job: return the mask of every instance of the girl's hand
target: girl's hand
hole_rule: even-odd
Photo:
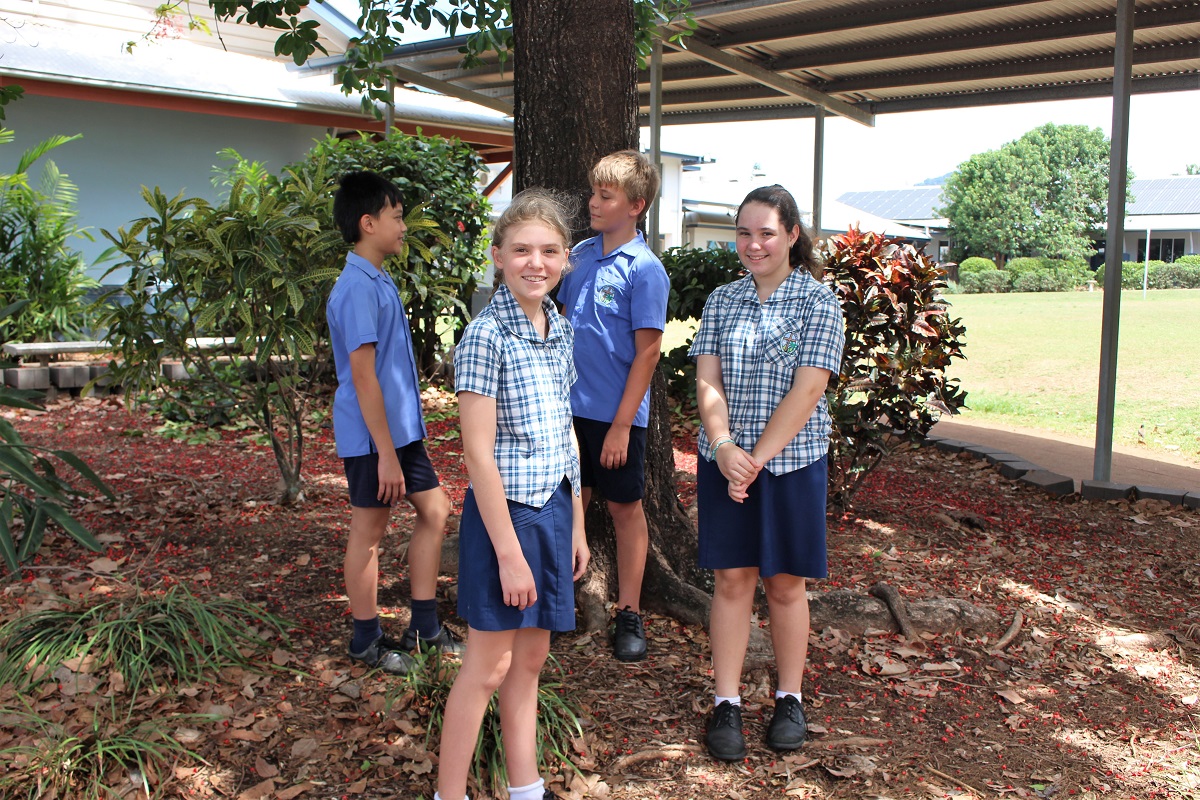
[[[585,535],[574,538],[573,545],[573,561],[574,565],[573,580],[578,581],[584,574],[590,561],[590,549],[587,544]]]
[[[723,476],[731,482],[736,482],[748,484],[753,481],[762,467],[751,455],[733,442],[722,445],[717,449],[715,460]]]
[[[523,610],[535,603],[537,599],[536,585],[528,563],[522,554],[508,560],[501,560],[499,564],[499,571],[502,587],[502,591],[505,604]]]
[[[743,503],[748,496],[748,487],[752,481],[741,483],[729,481],[728,492],[731,499],[739,503]]]

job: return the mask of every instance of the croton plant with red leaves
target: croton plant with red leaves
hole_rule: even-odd
[[[919,444],[941,414],[953,414],[964,405],[966,395],[955,380],[945,376],[952,357],[963,358],[965,326],[949,314],[949,305],[942,293],[946,286],[946,270],[905,240],[854,229],[829,237],[824,246],[826,266],[825,281],[839,298],[846,322],[846,342],[839,375],[831,379],[827,395],[834,423],[830,451],[830,504],[846,507],[866,476],[889,451]]]

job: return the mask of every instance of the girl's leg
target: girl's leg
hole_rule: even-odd
[[[467,780],[481,723],[492,695],[505,681],[512,659],[516,631],[480,631],[469,627],[468,644],[462,660],[462,666],[449,694],[444,712],[439,755],[438,792],[442,800],[462,800],[466,794]]]
[[[809,608],[805,578],[784,574],[779,574],[763,580],[769,605],[771,635],[778,671],[778,689],[785,692],[800,693],[806,663],[809,629]]]
[[[717,696],[734,697],[740,695],[740,679],[748,641],[753,599],[759,575],[758,568],[715,569],[715,587],[710,616],[710,639],[713,656],[713,668]]]
[[[513,644],[511,666],[505,679],[499,689],[499,708],[506,758],[509,785],[521,787],[534,783],[539,779],[537,764],[537,707],[539,675],[549,652],[550,632],[539,628],[518,629]]]

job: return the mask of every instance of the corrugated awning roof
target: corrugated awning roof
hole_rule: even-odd
[[[663,53],[663,124],[810,117],[818,106],[869,123],[873,114],[1111,95],[1116,29],[1115,4],[1110,0],[914,0],[904,3],[887,0],[694,0],[692,7],[699,28],[683,47]],[[1200,0],[1136,0],[1132,85],[1134,93],[1200,89]],[[513,96],[511,63],[503,71],[493,55],[482,68],[460,69],[462,37],[407,45],[397,50],[389,61],[412,78],[422,76],[511,105]],[[650,85],[648,71],[639,76],[641,114],[648,114]],[[312,68],[328,68],[328,59],[319,59]]]

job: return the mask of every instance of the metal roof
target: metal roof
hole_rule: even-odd
[[[944,203],[941,186],[921,186],[901,189],[847,192],[838,197],[838,201],[873,215],[891,220],[930,223],[941,222],[938,210]],[[1127,206],[1126,215],[1200,215],[1200,175],[1149,179],[1135,179],[1129,185],[1128,192],[1134,198]]]
[[[663,59],[663,124],[810,117],[818,106],[870,125],[873,114],[1111,95],[1116,31],[1115,3],[1110,0],[851,0],[694,0],[692,8],[699,29],[678,49],[666,49]],[[1136,93],[1200,89],[1200,0],[1136,0],[1132,90]],[[462,36],[401,46],[389,60],[407,80],[431,79],[460,91],[478,92],[500,105],[513,101],[512,65],[501,67],[493,55],[484,67],[460,69]],[[649,111],[650,77],[644,70],[639,75],[640,111],[644,117]],[[330,59],[318,59],[311,67],[328,69]]]

